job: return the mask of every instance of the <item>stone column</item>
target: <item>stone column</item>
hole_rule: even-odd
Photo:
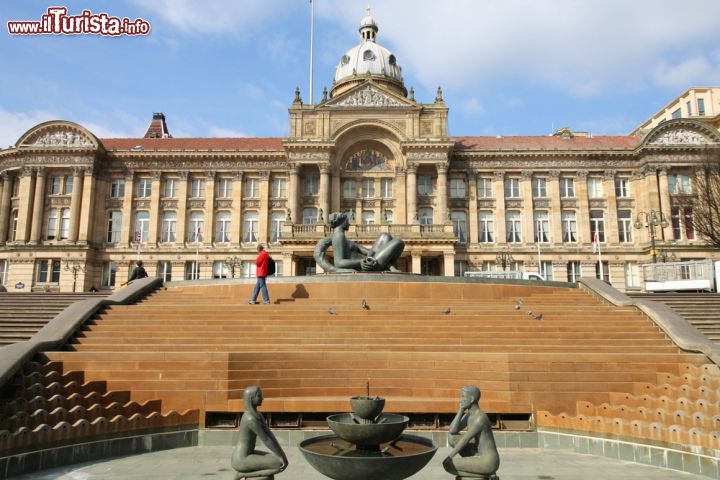
[[[576,172],[575,183],[575,193],[578,203],[578,212],[577,216],[578,228],[578,242],[581,244],[586,243],[591,243],[592,239],[590,235],[590,229],[589,206],[587,186],[587,179],[588,171],[584,170],[580,170]]]
[[[505,211],[504,172],[495,172],[494,183],[495,183],[494,192],[496,199],[494,216],[495,230],[495,243],[499,245],[504,245],[507,243],[506,236]]]
[[[0,244],[4,244],[6,242],[8,235],[8,227],[11,205],[12,186],[13,178],[6,172],[2,172],[0,175],[0,180],[2,180],[2,194],[0,197]]]
[[[153,246],[158,244],[160,239],[158,233],[160,230],[160,196],[162,172],[156,171],[152,173],[151,195],[150,202],[148,238],[148,245]]]
[[[407,199],[407,224],[419,223],[416,221],[417,213],[417,172],[418,164],[413,162],[408,164],[406,181],[407,189],[406,193]],[[416,273],[414,269],[415,261],[413,256],[413,273]]]
[[[454,263],[455,255],[454,251],[443,251],[444,267],[444,276],[454,276]]]
[[[123,204],[123,211],[121,235],[119,245],[126,247],[131,245],[134,241],[134,233],[132,225],[133,219],[134,174],[134,172],[130,170],[125,177],[125,188]]]
[[[18,212],[18,219],[16,241],[18,243],[25,243],[28,241],[32,212],[32,205],[34,197],[33,182],[33,169],[30,167],[24,167],[21,172],[19,187],[18,197],[20,201]]]
[[[667,168],[662,168],[659,172],[659,195],[660,205],[659,209],[668,223],[668,227],[664,228],[658,227],[658,239],[662,238],[664,241],[672,240],[673,236],[671,218],[671,199],[669,191],[669,185]],[[684,220],[680,222],[684,225]]]
[[[413,251],[411,252],[412,264],[412,273],[416,274],[420,274],[421,272],[421,265],[422,255],[420,251]]]
[[[609,244],[615,244],[619,243],[619,233],[617,215],[617,202],[614,183],[616,171],[610,170],[604,172],[603,189],[607,200],[606,221],[605,225],[606,241]]]
[[[399,224],[406,224],[411,223],[409,218],[407,216],[407,204],[406,181],[406,169],[403,167],[396,167],[395,172],[396,176],[394,182],[394,223]]]
[[[375,193],[374,198],[374,208],[373,208],[375,219],[375,224],[383,224],[384,222],[383,214],[381,204],[382,206],[382,201],[381,182],[380,178],[374,178],[374,189]]]
[[[80,214],[82,189],[83,184],[84,172],[82,168],[77,167],[73,169],[73,188],[71,197],[70,216],[70,226],[68,238],[68,242],[73,243],[77,242],[78,238],[79,218]]]
[[[39,244],[41,239],[43,222],[44,210],[45,191],[46,177],[47,173],[43,167],[38,167],[36,170],[35,192],[33,204],[33,214],[30,241],[31,244]]]
[[[260,200],[258,232],[258,242],[267,245],[269,237],[268,235],[269,225],[269,185],[270,171],[260,171],[260,183],[259,190]],[[325,212],[324,215],[328,215]]]
[[[215,217],[214,199],[215,185],[215,171],[208,171],[206,174],[204,208],[205,230],[203,233],[203,244],[207,244],[211,245],[214,243],[215,231],[214,219]]]
[[[184,246],[187,238],[186,212],[187,210],[187,194],[189,173],[186,171],[182,171],[178,173],[180,178],[178,183],[177,198],[177,213],[176,236],[176,246]],[[184,269],[181,274],[184,279]],[[173,269],[173,276],[177,275]]]
[[[549,215],[551,234],[551,241],[556,245],[562,245],[562,219],[561,215],[562,211],[562,205],[560,196],[559,171],[553,170],[549,172],[547,188],[550,201],[550,210]]]
[[[339,212],[341,208],[341,183],[340,172],[338,168],[334,168],[332,171],[331,186],[330,190],[331,192],[331,196],[330,211],[325,214],[326,221],[329,217],[329,212]]]
[[[437,185],[437,201],[438,211],[436,215],[436,224],[443,224],[447,223],[447,203],[448,195],[447,172],[448,167],[447,164],[438,164],[436,168],[438,176]]]
[[[647,211],[646,198],[646,194],[644,186],[644,177],[641,171],[634,171],[631,176],[631,186],[632,196],[635,201],[635,207],[632,218],[634,224],[638,214],[641,211]],[[639,245],[648,241],[647,229],[643,228],[637,229],[633,228],[634,238],[633,244]]]
[[[658,173],[655,167],[649,167],[644,171],[645,179],[644,178],[645,187],[644,194],[646,198],[645,212],[649,214],[653,210],[655,210],[659,218],[660,206],[660,195],[658,183]],[[656,245],[662,241],[662,229],[658,223],[655,229],[656,250],[659,245]],[[650,229],[642,227],[646,232],[645,240],[650,243]],[[681,217],[681,228],[684,228],[684,222]],[[682,238],[686,238],[684,232]]]
[[[97,180],[95,176],[93,167],[86,167],[85,169],[82,190],[81,210],[78,239],[79,242],[86,244],[91,242],[93,237],[95,225],[95,212],[96,200],[95,202]],[[102,188],[98,189],[102,192]]]
[[[476,172],[470,171],[467,176],[468,194],[468,245],[473,244],[477,244],[479,240],[478,209],[477,196],[477,177]]]
[[[282,256],[283,258],[283,276],[294,276],[296,273],[296,268],[292,252],[283,252]]]
[[[298,190],[299,180],[298,165],[295,163],[289,163],[289,177],[288,200],[288,206],[291,215],[292,223],[302,223],[302,214],[298,211],[299,207]]]
[[[522,209],[521,213],[523,226],[524,242],[527,245],[535,245],[534,237],[535,233],[534,216],[534,210],[532,190],[532,181],[533,171],[522,171],[520,181],[520,194],[522,201]]]
[[[231,242],[239,246],[241,244],[242,236],[242,226],[243,222],[242,215],[243,180],[243,171],[234,171],[234,177],[232,195],[232,208],[231,213],[232,217],[231,222],[232,231],[231,238]]]
[[[329,196],[330,192],[329,183],[330,185],[329,164],[319,164],[320,177],[319,188],[319,206],[322,210],[323,220],[326,223],[329,215],[330,201]]]

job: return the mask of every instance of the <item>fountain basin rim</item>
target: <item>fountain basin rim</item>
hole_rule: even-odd
[[[391,461],[401,458],[410,458],[410,457],[426,455],[430,452],[436,452],[438,447],[433,441],[427,438],[409,434],[402,434],[394,440],[402,440],[419,443],[430,448],[426,451],[404,456],[376,456],[370,457],[374,461],[382,461],[386,460]],[[340,459],[344,461],[354,461],[360,457],[346,457],[329,454],[325,454],[308,450],[305,447],[311,444],[332,439],[342,440],[342,438],[333,434],[326,434],[307,439],[299,443],[298,447],[303,453],[307,453],[314,456],[326,457],[336,459]]]

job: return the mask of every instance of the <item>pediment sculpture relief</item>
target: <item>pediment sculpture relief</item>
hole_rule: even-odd
[[[709,143],[708,139],[699,133],[688,129],[678,129],[665,132],[650,142],[651,144],[658,145],[701,145]]]
[[[331,105],[337,107],[401,107],[405,105],[393,98],[369,86],[368,86],[363,89],[359,90],[337,102]]]
[[[91,147],[94,145],[89,140],[82,135],[73,131],[65,130],[67,131],[60,131],[50,132],[40,136],[28,145],[35,146],[40,146],[45,147],[49,146],[56,147]]]

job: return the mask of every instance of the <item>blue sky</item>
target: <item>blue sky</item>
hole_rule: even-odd
[[[0,35],[0,146],[12,145],[27,128],[53,118],[79,122],[101,137],[143,135],[153,112],[163,111],[173,136],[285,136],[288,131],[287,111],[297,85],[308,100],[309,8],[308,0],[135,0],[67,3],[21,0],[4,2],[0,10],[3,31]],[[716,0],[605,0],[601,1],[557,0],[383,0],[371,4],[379,26],[378,42],[395,53],[403,70],[406,86],[414,86],[417,100],[431,103],[440,84],[450,111],[450,135],[548,135],[553,127],[567,126],[596,134],[626,134],[689,86],[720,85],[720,2]],[[153,30],[148,37],[52,36],[9,36],[5,25],[8,20],[37,20],[52,5],[67,6],[70,14],[79,14],[83,9],[150,21]],[[336,64],[344,52],[359,42],[357,30],[368,0],[316,0],[315,98],[319,100],[323,85],[330,86]]]

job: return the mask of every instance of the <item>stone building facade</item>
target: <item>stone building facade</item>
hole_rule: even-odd
[[[650,229],[632,226],[642,214],[662,211],[668,226],[655,228],[656,252],[679,259],[720,258],[694,233],[692,209],[685,206],[703,162],[719,155],[720,133],[713,125],[693,119],[668,120],[641,136],[594,137],[564,129],[548,137],[449,137],[447,130],[448,109],[439,90],[433,102],[421,103],[406,89],[396,57],[376,42],[377,24],[367,15],[360,26],[361,42],[340,59],[332,89],[316,104],[304,104],[298,91],[289,109],[289,138],[171,138],[163,114],[155,114],[144,138],[100,139],[82,126],[66,121],[43,122],[25,133],[13,147],[0,151],[0,282],[12,288],[63,290],[116,287],[126,280],[135,260],[142,257],[149,273],[172,280],[252,275],[257,242],[267,244],[282,276],[317,273],[312,254],[316,241],[329,232],[325,222],[331,211],[348,211],[353,221],[347,236],[369,244],[383,230],[405,239],[406,249],[397,267],[406,272],[457,276],[468,270],[495,270],[502,255],[511,263],[506,268],[543,272],[549,279],[572,281],[582,275],[602,274],[620,289],[640,287],[640,265],[651,261]],[[602,268],[592,242],[600,244]]]

